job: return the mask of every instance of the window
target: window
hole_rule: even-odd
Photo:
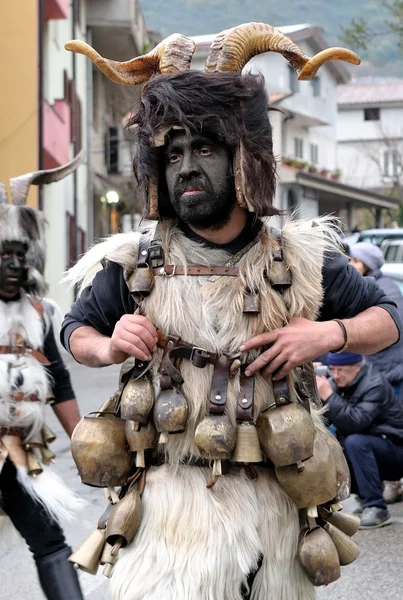
[[[402,159],[399,150],[395,149],[384,150],[384,176],[386,177],[395,178],[399,177],[402,171]]]
[[[295,151],[294,151],[296,159],[297,158],[303,158],[303,140],[300,138],[296,138],[294,139],[295,145]]]
[[[117,127],[109,127],[108,133],[105,133],[105,163],[109,174],[110,173],[119,173],[119,135]]]
[[[321,90],[320,79],[319,77],[315,77],[311,82],[311,84],[313,92],[313,96],[315,97],[319,97],[321,94]]]
[[[364,120],[367,121],[375,121],[380,120],[380,109],[378,108],[368,108],[364,109]]]
[[[297,74],[293,68],[289,66],[289,86],[292,93],[295,93],[299,91],[299,82]]]
[[[312,163],[318,163],[318,145],[314,144],[310,144],[310,159]]]

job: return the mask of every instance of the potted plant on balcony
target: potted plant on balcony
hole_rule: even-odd
[[[325,168],[322,168],[320,171],[320,175],[324,177],[327,177],[329,173],[329,170]]]
[[[340,179],[341,175],[341,171],[338,169],[337,169],[333,171],[331,175],[331,179],[337,181]]]
[[[313,174],[317,173],[317,169],[314,165],[310,165],[308,168],[308,172]]]

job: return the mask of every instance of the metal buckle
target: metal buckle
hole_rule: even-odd
[[[173,270],[171,274],[168,274],[165,269],[165,266],[161,267],[160,270],[160,274],[165,277],[168,278],[172,277],[175,275],[177,266],[176,264],[173,264]]]
[[[206,349],[199,347],[194,346],[193,348],[192,346],[191,354],[189,360],[194,364],[193,362],[194,356],[197,351],[200,351],[200,353],[204,353],[206,355],[202,358],[210,358],[210,354]]]

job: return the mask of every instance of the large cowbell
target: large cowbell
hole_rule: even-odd
[[[122,391],[120,405],[120,415],[122,419],[138,422],[144,425],[147,423],[154,404],[154,392],[152,382],[148,377],[137,378],[131,377]]]

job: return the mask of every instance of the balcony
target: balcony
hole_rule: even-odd
[[[45,169],[55,168],[70,161],[70,151],[71,113],[68,103],[64,100],[56,100],[53,106],[45,102],[43,109],[43,142],[44,164]]]
[[[139,0],[87,0],[87,25],[92,29],[92,45],[103,56],[120,61],[125,61],[143,54],[145,48],[149,45],[149,41],[145,23],[142,13]]]
[[[69,0],[45,0],[44,5],[44,17],[45,21],[50,20],[65,19],[68,17],[69,9]]]

